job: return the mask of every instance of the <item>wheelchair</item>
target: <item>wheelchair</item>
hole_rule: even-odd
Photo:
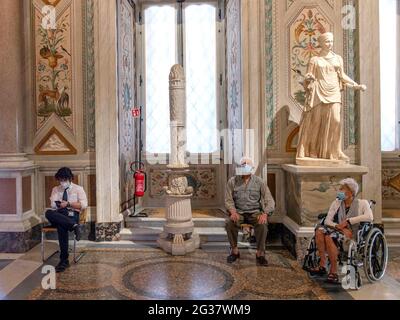
[[[356,236],[356,240],[351,239],[349,245],[347,253],[341,245],[338,246],[339,250],[339,254],[338,261],[345,271],[345,276],[342,282],[347,288],[360,289],[362,285],[362,281],[360,269],[363,268],[366,277],[370,283],[380,281],[384,276],[386,271],[388,260],[388,245],[382,230],[377,226],[372,223],[360,223],[359,229]],[[308,272],[312,269],[318,267],[320,260],[316,244],[315,236],[311,239],[303,264],[303,269]],[[324,225],[327,214],[323,214],[318,217],[319,222],[316,226],[315,230]],[[372,200],[369,202],[371,208],[377,203]],[[352,287],[349,283],[355,278]]]

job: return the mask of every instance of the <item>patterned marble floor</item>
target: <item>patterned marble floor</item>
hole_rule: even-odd
[[[322,278],[311,279],[301,268],[295,259],[284,249],[275,248],[268,251],[269,267],[265,268],[255,267],[255,251],[251,249],[241,250],[242,258],[238,263],[229,266],[225,261],[227,253],[226,248],[216,248],[208,250],[200,250],[186,257],[173,257],[156,248],[150,247],[133,249],[129,247],[103,247],[100,243],[94,246],[84,245],[80,248],[87,253],[78,264],[72,264],[70,269],[56,277],[57,290],[42,290],[41,285],[43,277],[42,270],[43,266],[40,256],[40,245],[23,255],[0,255],[0,299],[13,300],[93,300],[133,299],[148,300],[156,299],[195,300],[280,300],[285,299],[298,300],[360,300],[400,300],[400,248],[389,250],[389,262],[386,277],[381,281],[372,285],[365,280],[360,291],[352,290],[346,291],[340,286],[327,285]],[[59,246],[50,241],[46,247],[46,258],[52,255]],[[45,264],[54,265],[58,262],[54,255]]]
[[[29,295],[28,299],[39,299],[43,300],[64,299],[80,300],[85,299],[167,299],[182,300],[191,299],[195,300],[248,299],[254,300],[283,299],[331,299],[330,295],[315,282],[308,278],[288,252],[283,250],[274,251],[269,253],[270,266],[266,268],[260,268],[255,265],[254,252],[243,251],[241,261],[234,265],[225,264],[226,251],[214,252],[199,251],[187,257],[172,257],[156,249],[149,249],[130,251],[103,250],[90,250],[78,264],[73,266],[66,272],[57,276],[57,290],[44,290],[38,287]]]

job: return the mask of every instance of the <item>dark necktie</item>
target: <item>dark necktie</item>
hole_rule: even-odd
[[[68,188],[64,190],[63,197],[63,201],[69,202],[68,201],[68,193],[67,192]]]

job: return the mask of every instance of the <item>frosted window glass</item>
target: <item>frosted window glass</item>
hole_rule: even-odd
[[[187,89],[187,151],[194,153],[211,153],[218,150],[217,124],[217,84],[216,27],[216,7],[209,4],[195,4],[187,6],[184,12],[185,18],[185,53]]]
[[[176,58],[176,10],[173,6],[167,5],[161,6],[152,6],[144,10],[145,32],[145,65],[146,71],[145,75],[146,97],[146,151],[152,153],[170,153],[169,92],[169,73],[172,66],[177,63]]]
[[[397,33],[397,0],[380,0],[380,47],[381,69],[381,111],[382,123],[381,127],[382,133],[382,151],[394,151],[399,148],[398,141],[398,137],[396,140],[396,134],[399,119],[396,118],[396,110],[399,106],[396,102],[398,96],[396,92],[397,86],[396,72],[397,68],[397,44],[396,40],[398,36]]]

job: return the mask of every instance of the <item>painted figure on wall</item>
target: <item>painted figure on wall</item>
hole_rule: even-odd
[[[321,35],[318,40],[321,48],[320,54],[311,58],[305,78],[304,85],[306,93],[306,100],[304,106],[304,110],[300,126],[299,141],[297,149],[297,165],[318,165],[318,159],[328,160],[324,164],[329,164],[329,160],[336,164],[345,164],[349,162],[349,158],[344,153],[342,149],[342,123],[341,119],[342,99],[342,90],[346,87],[365,91],[367,86],[358,84],[344,73],[344,67],[343,58],[333,52],[333,45],[334,37],[332,33],[328,32]]]

